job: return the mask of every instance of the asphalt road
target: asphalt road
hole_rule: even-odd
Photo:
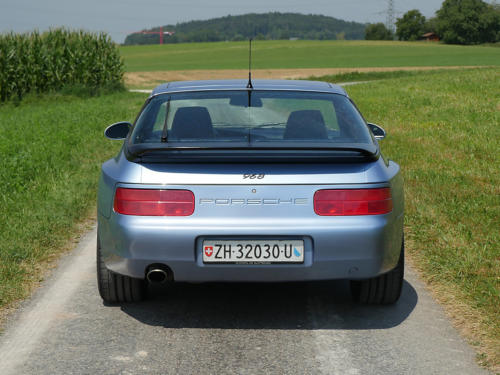
[[[144,303],[109,306],[103,304],[97,292],[95,277],[95,229],[83,237],[76,249],[62,260],[53,275],[10,320],[5,331],[0,337],[0,374],[236,374],[487,374],[475,364],[473,351],[459,336],[446,318],[440,306],[433,301],[413,272],[408,269],[402,297],[399,303],[390,307],[359,306],[351,302],[347,283],[342,281],[300,284],[199,284],[150,289],[150,299]]]

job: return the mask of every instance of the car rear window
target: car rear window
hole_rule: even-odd
[[[316,142],[349,143],[371,143],[372,139],[364,120],[356,108],[347,97],[337,94],[309,92],[241,90],[242,91],[210,91],[164,94],[154,97],[143,110],[136,123],[130,139],[132,144],[171,142],[201,142],[205,144],[213,142],[247,142],[251,144],[262,142],[284,143],[291,142],[303,142],[309,144]]]

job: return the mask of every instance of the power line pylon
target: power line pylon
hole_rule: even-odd
[[[395,13],[394,0],[388,0],[388,5],[386,19],[386,26],[390,31],[395,32]]]

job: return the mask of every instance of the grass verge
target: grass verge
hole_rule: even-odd
[[[415,76],[394,78],[346,88],[368,120],[383,125],[389,134],[382,145],[385,155],[397,161],[402,167],[405,183],[407,248],[409,257],[460,330],[477,349],[479,362],[500,373],[500,155],[499,150],[500,128],[500,92],[498,88],[500,69],[478,69],[460,71],[422,72]]]
[[[85,223],[95,206],[98,174],[101,162],[113,156],[121,145],[104,139],[103,132],[106,125],[121,120],[132,120],[143,103],[145,95],[123,92],[99,97],[87,98],[55,94],[38,97],[32,96],[20,103],[7,103],[0,106],[0,157],[2,164],[0,171],[0,246],[0,311],[4,311],[15,302],[26,296],[44,273],[43,265],[62,252],[72,237],[79,232],[77,223]]]
[[[422,72],[418,70],[397,70],[393,71],[356,72],[358,71],[322,76],[318,77],[314,75],[306,79],[311,80],[316,80],[327,81],[333,83],[358,82],[363,82],[379,80],[386,79],[391,79],[407,77],[415,77],[420,76]],[[430,71],[426,74],[440,74],[444,71],[441,69],[437,69],[439,70]]]

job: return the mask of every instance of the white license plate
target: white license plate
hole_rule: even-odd
[[[303,263],[304,259],[304,240],[204,240],[202,250],[204,263]]]

